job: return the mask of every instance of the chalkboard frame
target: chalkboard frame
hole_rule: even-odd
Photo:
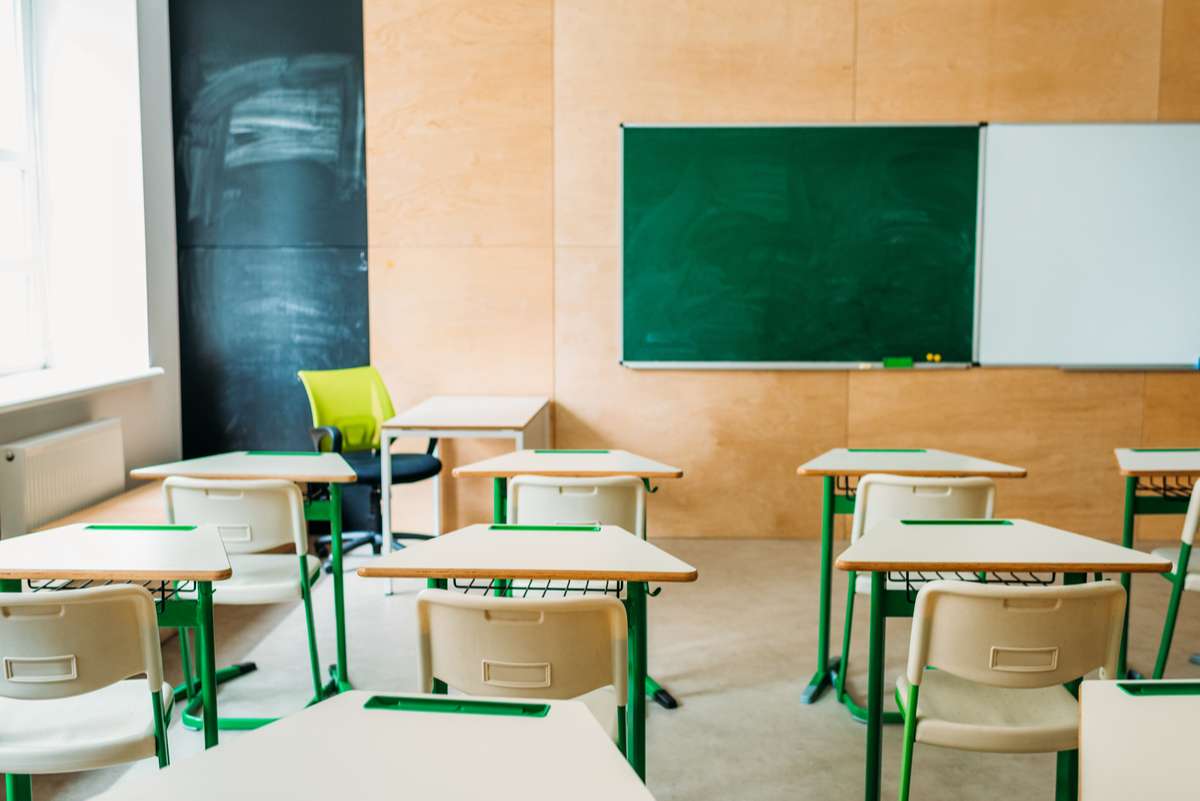
[[[983,226],[988,125],[986,121],[898,122],[827,123],[823,122],[630,122],[618,124],[618,234],[620,262],[618,318],[619,364],[624,367],[637,370],[807,371],[863,370],[888,367],[881,361],[668,361],[632,360],[624,358],[625,207],[625,131],[634,128],[665,128],[676,129],[699,128],[938,128],[943,127],[976,128],[979,133],[977,180],[972,328],[972,360],[968,362],[913,362],[911,368],[924,370],[980,368],[980,329],[984,231]]]

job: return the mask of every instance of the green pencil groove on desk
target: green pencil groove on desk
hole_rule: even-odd
[[[535,449],[534,454],[606,454],[610,452],[608,449]]]
[[[489,524],[489,530],[500,531],[547,531],[568,532],[572,531],[579,532],[596,532],[600,531],[600,527],[596,525],[531,525],[509,524]]]
[[[111,531],[190,531],[194,530],[198,527],[194,525],[107,525],[96,524],[86,526],[84,530]]]
[[[847,451],[851,453],[926,453],[927,449],[897,448],[848,448]]]
[[[321,452],[307,451],[281,451],[259,450],[246,451],[247,455],[256,456],[308,456],[313,457],[322,455]]]
[[[376,695],[368,699],[364,705],[366,709],[419,712],[525,717],[546,717],[550,709],[550,704],[492,701],[451,698],[418,698]]]
[[[965,525],[972,526],[1011,526],[1013,521],[1005,519],[932,519],[928,520],[916,519],[904,519],[900,521],[902,525],[939,526],[961,526]]]
[[[1200,695],[1200,681],[1174,682],[1128,682],[1118,681],[1117,686],[1124,692],[1133,696],[1143,697],[1164,696],[1185,696]]]

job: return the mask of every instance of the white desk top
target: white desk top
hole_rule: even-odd
[[[554,701],[545,717],[453,713],[363,708],[372,693],[352,690],[161,770],[131,776],[97,799],[111,801],[210,801],[215,798],[246,799],[341,799],[434,798],[468,801],[512,796],[527,801],[654,801],[648,791],[583,704],[575,701]],[[404,695],[416,699],[446,699],[442,696]],[[479,700],[451,697],[451,701]]]
[[[1149,449],[1116,448],[1115,452],[1121,474],[1125,476],[1200,476],[1200,448]]]
[[[684,476],[681,469],[621,450],[522,450],[504,454],[471,464],[453,468],[454,477],[510,477],[518,475],[531,475],[565,477],[635,476],[645,478],[678,478]]]
[[[809,476],[860,476],[870,473],[884,473],[896,475],[927,477],[972,477],[1021,478],[1026,476],[1027,469],[965,455],[933,449],[859,449],[837,448],[826,452],[798,467],[797,474]]]
[[[355,472],[339,453],[252,451],[239,451],[133,469],[130,474],[134,479],[162,479],[173,476],[207,479],[232,479],[236,480],[281,479],[302,483],[354,483],[357,478]]]
[[[1083,681],[1080,691],[1079,801],[1128,801],[1139,797],[1159,801],[1194,801],[1197,795],[1193,765],[1197,744],[1196,729],[1200,714],[1200,682],[1194,679],[1153,681]]]
[[[698,575],[695,568],[621,528],[613,526],[585,527],[584,531],[550,527],[522,526],[495,529],[489,524],[477,524],[425,541],[415,543],[369,562],[358,570],[359,576],[390,578],[410,577],[427,578],[536,578],[682,582],[695,581]]]
[[[218,581],[232,576],[230,564],[216,526],[180,527],[154,526],[119,526],[115,528],[85,524],[76,524],[0,540],[0,579],[82,579],[136,581],[183,580]]]
[[[1168,572],[1172,566],[1168,560],[1114,544],[1025,520],[1011,520],[906,522],[899,520],[885,520],[867,530],[865,535],[841,554],[835,563],[839,569],[861,571],[1003,571],[1044,572]]]
[[[390,430],[522,430],[549,404],[549,399],[543,396],[462,396],[441,395],[432,397],[384,422],[381,428]]]

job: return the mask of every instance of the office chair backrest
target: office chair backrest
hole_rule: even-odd
[[[508,487],[507,522],[517,524],[538,524],[557,525],[586,524],[615,525],[645,539],[646,495],[642,479],[630,476],[587,478],[573,478],[530,476],[517,476],[510,481]]]
[[[916,599],[906,674],[911,684],[918,685],[927,666],[985,685],[1015,688],[1037,688],[1067,683],[1101,667],[1106,678],[1114,678],[1125,603],[1125,590],[1116,582],[1106,581],[1070,586],[1021,586],[953,581],[933,581],[921,588]]]
[[[395,414],[387,388],[377,370],[371,366],[330,370],[301,371],[297,374],[308,395],[314,427],[335,426],[342,434],[342,452],[368,451],[377,449],[380,444],[380,426]]]
[[[97,690],[133,676],[145,674],[152,692],[160,689],[163,683],[160,642],[153,597],[141,586],[121,584],[94,588],[49,592],[0,594],[0,697],[29,700],[63,698]]]
[[[995,483],[991,479],[979,477],[961,478],[940,478],[910,477],[880,474],[869,474],[862,477],[857,486],[851,532],[851,541],[856,541],[875,524],[886,519],[977,519],[992,517],[995,497]]]
[[[560,699],[573,698],[602,687],[614,686],[619,706],[624,706],[627,695],[627,621],[624,607],[618,599],[607,596],[520,598],[470,595],[442,590],[422,590],[417,599],[420,670],[420,688],[429,693],[435,678],[464,693],[482,695]]]
[[[307,534],[301,492],[294,483],[284,480],[217,480],[171,477],[165,480],[163,487],[168,519],[171,523],[216,526],[228,553],[258,553],[274,549],[286,544],[292,544],[297,554],[307,554]]]

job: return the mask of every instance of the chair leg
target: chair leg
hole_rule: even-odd
[[[306,555],[300,555],[300,571],[302,595],[305,612],[305,619],[312,681],[314,690],[314,701],[319,701],[322,697],[323,688],[320,671],[320,667],[311,597],[311,578],[308,572]]]
[[[916,712],[918,703],[919,686],[914,685],[909,688],[908,698],[903,710],[904,720],[903,746],[899,790],[899,801],[908,801],[910,791],[913,754],[915,743],[915,730],[917,718]]]
[[[1172,642],[1177,615],[1188,573],[1191,547],[1187,542],[1181,543],[1176,567],[1172,580],[1172,591],[1166,615],[1158,653],[1152,679],[1161,679],[1163,675]]]
[[[167,729],[163,707],[161,690],[154,690],[152,694],[151,702],[156,744],[156,753],[160,769],[169,766],[170,762]]]
[[[627,746],[626,707],[623,705],[617,707],[618,747],[623,756],[628,757]]]
[[[31,777],[29,775],[17,774],[5,774],[5,784],[7,801],[32,801]]]
[[[1056,769],[1056,788],[1055,797],[1056,801],[1076,801],[1078,790],[1078,750],[1073,750],[1057,752]]]
[[[187,699],[198,697],[199,693],[198,686],[194,678],[190,648],[190,629],[186,628],[177,629],[181,658],[181,663]]]
[[[840,703],[844,699],[845,693],[845,684],[848,667],[852,634],[853,615],[856,592],[856,573],[850,570],[847,574],[849,582],[845,610],[845,615],[840,660],[837,674],[835,696]]]

